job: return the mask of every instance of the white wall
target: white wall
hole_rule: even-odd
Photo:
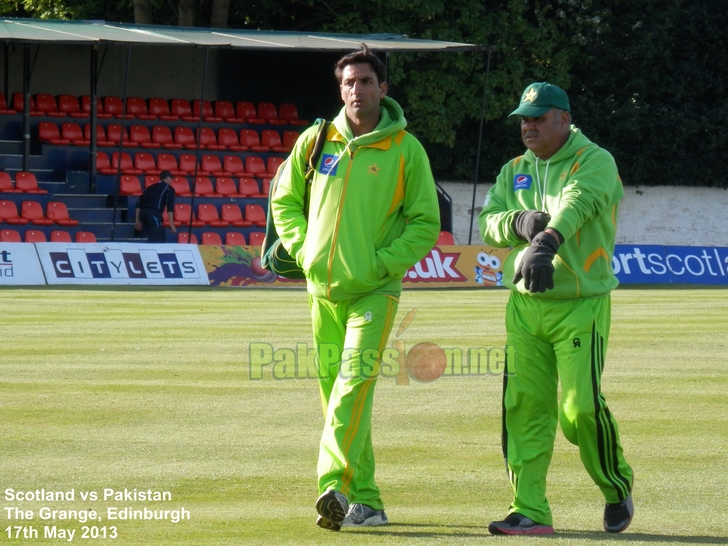
[[[649,244],[699,246],[717,246],[728,247],[728,190],[715,188],[656,186],[625,186],[625,195],[620,207],[617,242],[623,244]],[[454,182],[439,182],[453,200],[453,232],[458,244],[467,244],[471,221],[470,213],[473,196],[473,184]],[[477,216],[481,209],[486,194],[492,184],[479,184],[476,193],[471,245],[482,243],[478,230]]]

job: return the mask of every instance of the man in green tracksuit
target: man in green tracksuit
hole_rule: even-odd
[[[553,534],[552,516],[546,497],[546,477],[553,450],[558,421],[567,440],[578,446],[582,463],[606,499],[603,523],[606,532],[620,532],[627,528],[633,516],[632,491],[633,473],[624,458],[616,422],[608,408],[600,387],[610,325],[610,293],[618,284],[611,267],[615,242],[617,209],[624,192],[614,159],[571,125],[570,105],[565,91],[547,83],[534,83],[525,89],[519,106],[510,116],[520,116],[522,139],[528,150],[505,165],[486,198],[478,223],[485,243],[498,247],[514,247],[504,262],[504,283],[512,290],[506,312],[507,343],[516,356],[507,362],[503,396],[503,450],[515,497],[505,520],[491,522],[489,529],[492,534]],[[561,400],[557,401],[557,381],[561,380]]]
[[[404,273],[432,249],[440,230],[438,199],[426,152],[416,138],[404,130],[407,125],[400,106],[386,95],[385,66],[367,47],[342,57],[335,69],[344,106],[331,125],[310,187],[310,204],[307,216],[304,210],[305,165],[316,134],[316,127],[304,132],[295,145],[271,203],[272,214],[283,246],[302,268],[306,276],[325,422],[320,447],[318,466],[319,489],[317,525],[335,531],[344,526],[375,526],[389,523],[376,481],[371,428],[373,393],[379,371],[381,352],[385,347],[396,315]]]

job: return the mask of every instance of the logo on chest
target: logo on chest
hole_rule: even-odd
[[[336,175],[338,164],[339,156],[334,155],[330,154],[323,154],[321,161],[320,172],[325,175],[329,175],[332,176]]]
[[[513,182],[514,186],[513,187],[514,191],[523,190],[530,190],[531,188],[533,179],[532,176],[524,174],[515,174]]]

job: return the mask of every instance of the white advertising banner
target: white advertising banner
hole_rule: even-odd
[[[0,243],[0,286],[11,285],[44,285],[46,282],[40,262],[34,244],[30,243]]]
[[[48,284],[150,285],[209,285],[208,276],[197,246],[188,244],[87,243],[36,243],[37,251]]]

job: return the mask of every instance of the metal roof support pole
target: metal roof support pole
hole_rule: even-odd
[[[91,48],[90,53],[90,94],[89,98],[90,106],[90,121],[89,178],[90,187],[89,191],[93,194],[96,194],[97,184],[97,84],[97,61],[98,47],[95,43]]]
[[[206,77],[209,57],[209,47],[205,47],[205,53],[202,77],[202,83],[200,97],[199,113],[196,140],[197,140],[195,158],[195,168],[193,172],[193,180],[191,188],[192,192],[190,208],[190,213],[188,231],[188,243],[191,243],[192,237],[192,223],[194,216],[194,209],[196,190],[200,150],[201,130],[203,118],[206,81]]]
[[[115,240],[116,213],[117,213],[121,173],[121,166],[122,154],[125,130],[125,126],[127,102],[127,96],[131,54],[131,45],[127,45],[127,55],[125,73],[124,87],[122,101],[122,109],[121,128],[119,140],[118,154],[116,168],[116,180],[112,221],[111,232],[110,236],[111,242]]]
[[[479,175],[482,146],[482,138],[486,104],[488,84],[488,78],[490,69],[491,57],[493,49],[491,45],[488,49],[488,53],[482,103],[481,107],[480,122],[476,155],[475,175],[474,179],[470,221],[470,226],[468,240],[468,245],[472,244],[472,235],[474,219],[476,194]]]
[[[23,93],[24,101],[23,124],[23,149],[22,168],[24,172],[29,172],[30,140],[30,74],[30,44],[26,43],[23,46]]]
[[[7,41],[3,43],[4,63],[4,74],[3,93],[5,97],[8,104],[8,108],[12,108],[11,102],[9,82],[10,66],[9,68],[10,60],[10,47]]]

